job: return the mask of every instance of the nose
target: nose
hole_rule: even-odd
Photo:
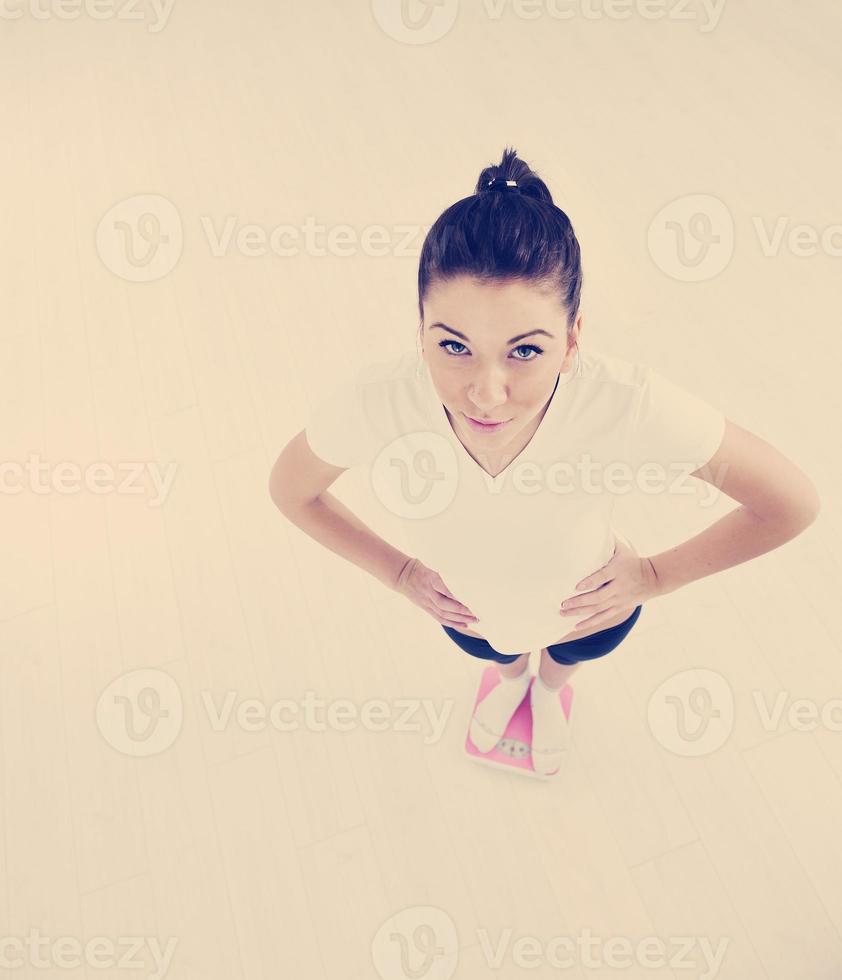
[[[498,370],[491,369],[475,376],[468,389],[469,402],[476,407],[476,417],[499,415],[498,409],[508,401],[508,388],[505,374]]]

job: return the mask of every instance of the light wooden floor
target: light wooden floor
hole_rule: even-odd
[[[22,16],[0,20],[2,261],[3,566],[0,595],[0,938],[19,942],[16,977],[161,976],[183,980],[543,977],[824,980],[842,976],[842,648],[839,477],[840,255],[765,253],[757,225],[825,229],[842,221],[838,114],[842,17],[838,3],[729,2],[713,31],[692,20],[518,17],[512,4],[499,19],[467,3],[441,39],[405,44],[377,24],[370,5],[177,2],[159,31],[151,3],[122,18]],[[825,509],[808,532],[774,552],[649,604],[623,647],[575,675],[576,744],[563,779],[544,785],[475,765],[461,749],[481,665],[458,650],[431,618],[287,524],[267,496],[268,468],[321,394],[355,365],[412,347],[415,338],[417,257],[425,228],[511,143],[545,178],[579,234],[586,270],[584,344],[652,364],[788,453],[819,485]],[[734,219],[734,255],[716,275],[691,283],[664,272],[646,246],[649,225],[664,205],[691,193],[718,197]],[[616,523],[645,555],[686,539],[735,505],[725,498],[705,507],[698,498],[621,498]],[[119,492],[11,490],[16,465],[35,457],[52,480],[62,464],[148,467]],[[302,246],[290,257],[235,244],[245,226],[304,228],[308,221],[355,235],[349,255]],[[383,535],[399,534],[352,470],[333,490]],[[358,720],[321,730],[303,713],[307,696],[349,703]],[[387,230],[387,255],[366,255],[359,237],[374,225]],[[148,468],[173,465],[176,478],[160,507]],[[300,708],[260,722],[248,700],[270,708],[288,699]],[[31,930],[46,938],[42,970],[24,944]],[[385,731],[361,722],[380,702]],[[800,698],[825,715],[803,725]],[[120,221],[133,231],[132,252],[120,248]],[[215,247],[230,219],[232,240]]]

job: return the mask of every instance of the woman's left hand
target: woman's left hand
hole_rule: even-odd
[[[647,600],[661,594],[656,573],[649,559],[640,557],[633,547],[615,535],[615,549],[612,558],[603,566],[577,584],[576,589],[589,589],[563,601],[560,615],[586,617],[579,619],[571,629],[590,628],[617,616],[620,612],[641,604]]]

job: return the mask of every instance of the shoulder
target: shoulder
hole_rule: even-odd
[[[348,384],[355,396],[357,403],[370,424],[382,438],[393,437],[403,430],[413,428],[425,423],[429,409],[429,400],[420,368],[420,357],[416,350],[410,349],[390,358],[367,362],[354,371]]]
[[[582,392],[583,402],[615,406],[619,408],[629,409],[637,405],[651,378],[651,369],[648,365],[607,353],[597,348],[589,347],[581,351],[581,371],[576,385]]]
[[[315,406],[305,427],[311,447],[324,461],[347,467],[372,459],[382,447],[409,429],[423,428],[418,422],[424,408],[414,351],[407,351],[391,358],[377,360],[349,367],[341,380],[325,386],[317,397]]]

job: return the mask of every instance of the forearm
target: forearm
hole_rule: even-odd
[[[290,521],[315,540],[330,550],[371,574],[387,587],[394,589],[401,571],[411,558],[395,548],[371,530],[333,495],[324,491],[320,496],[291,510],[282,511]]]
[[[664,593],[673,591],[693,581],[752,559],[776,548],[800,534],[812,521],[803,519],[763,519],[743,505],[723,517],[694,537],[666,551],[647,557],[657,577],[659,592]]]

